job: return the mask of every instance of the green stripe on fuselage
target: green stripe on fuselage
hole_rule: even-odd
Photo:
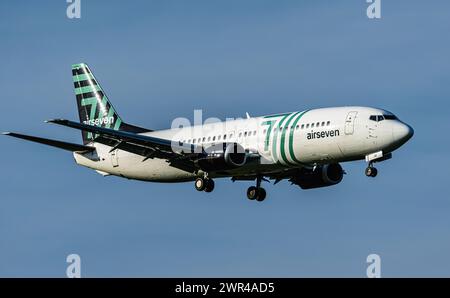
[[[291,128],[289,128],[289,126],[290,122],[301,112],[296,112],[291,115],[287,121],[285,126],[286,127],[282,128],[282,134],[280,140],[280,150],[281,156],[285,163],[288,164],[290,163],[286,156],[285,147],[285,139],[286,131],[290,129],[291,134],[295,129],[295,125]]]
[[[270,120],[272,121],[266,121],[261,124],[264,125],[268,125],[267,132],[264,142],[264,151],[268,151],[269,147],[271,133],[274,126],[275,120]]]
[[[289,137],[289,151],[291,159],[296,163],[302,163],[296,158],[293,146],[294,136],[294,131],[295,130],[291,130]],[[309,110],[307,110],[300,113],[295,120],[293,124],[294,129],[299,121],[308,111]]]
[[[284,115],[279,122],[278,125],[275,125],[275,130],[273,138],[272,147],[272,156],[275,162],[278,162],[277,149],[277,139],[280,128],[283,129],[282,127],[283,123],[288,116],[292,114],[290,113],[286,114],[284,114]]]

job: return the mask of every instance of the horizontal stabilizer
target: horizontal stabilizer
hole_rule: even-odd
[[[54,140],[43,138],[32,136],[21,134],[9,132],[5,132],[4,135],[6,135],[26,140],[51,146],[54,147],[74,152],[89,152],[95,150],[95,147],[88,146],[70,143],[56,140]]]

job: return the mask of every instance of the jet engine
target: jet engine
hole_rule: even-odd
[[[318,166],[314,169],[310,169],[304,168],[300,169],[298,173],[289,180],[293,183],[300,186],[303,189],[308,189],[324,187],[334,185],[339,183],[342,181],[344,172],[340,164],[334,163],[335,164],[330,164]]]
[[[246,163],[247,159],[247,154],[242,146],[237,143],[220,143],[207,148],[205,150],[204,156],[198,159],[197,163],[200,168],[205,171],[213,171],[228,170],[240,167]]]

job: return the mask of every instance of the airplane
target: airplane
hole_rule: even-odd
[[[113,175],[130,179],[157,182],[194,182],[195,190],[211,193],[215,187],[214,179],[227,177],[234,181],[256,181],[247,191],[247,198],[262,202],[266,197],[266,191],[261,185],[263,181],[273,180],[275,184],[283,180],[287,180],[303,189],[311,189],[335,185],[341,182],[345,173],[340,163],[365,159],[367,166],[365,176],[376,177],[378,172],[373,163],[390,160],[393,151],[405,144],[414,134],[413,128],[400,120],[392,113],[379,108],[352,106],[322,108],[252,117],[247,113],[248,118],[161,130],[152,130],[129,124],[122,119],[114,108],[87,64],[81,63],[72,65],[72,72],[79,115],[79,121],[56,119],[45,121],[82,131],[83,145],[10,132],[2,133],[10,136],[55,147],[72,152],[76,163],[96,171],[103,176]]]

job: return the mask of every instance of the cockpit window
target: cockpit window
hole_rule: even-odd
[[[392,114],[389,115],[387,114],[382,116],[384,116],[384,119],[389,120],[395,120],[399,119],[394,115]]]
[[[371,115],[369,119],[373,121],[379,122],[384,120],[385,119],[386,119],[384,115]]]

